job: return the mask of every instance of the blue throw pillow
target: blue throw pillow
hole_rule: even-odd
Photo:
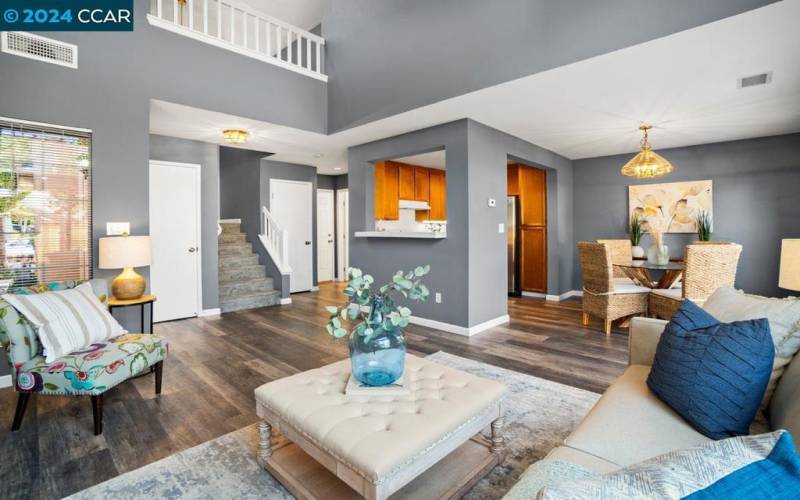
[[[647,380],[648,387],[699,432],[713,439],[746,435],[760,405],[773,367],[774,347],[767,319],[721,323],[694,303],[686,299],[667,325],[660,339],[652,368]]]

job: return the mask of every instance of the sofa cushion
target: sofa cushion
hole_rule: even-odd
[[[545,459],[550,460],[556,460],[573,464],[599,474],[611,472],[620,468],[617,464],[591,454],[566,446],[559,446],[550,451]]]
[[[800,490],[800,459],[787,432],[777,431],[768,434],[730,438],[687,449],[673,451],[632,466],[598,477],[550,484],[540,491],[537,498],[543,500],[588,498],[601,499],[636,498],[659,499],[709,499],[722,498],[736,500],[748,500],[753,498],[794,499]]]
[[[766,407],[770,400],[778,382],[786,367],[800,348],[800,298],[770,298],[746,294],[731,287],[721,287],[714,292],[703,305],[704,309],[720,321],[727,322],[760,318],[768,318],[775,349],[775,356],[773,368],[769,383],[761,407]]]
[[[721,323],[690,300],[685,300],[667,325],[660,339],[652,369],[647,380],[647,387],[704,435],[716,439],[747,434],[761,403],[773,366],[774,350],[767,320],[762,319]]]
[[[97,395],[165,359],[168,351],[168,342],[158,334],[126,334],[103,342],[98,342],[48,363],[43,356],[37,356],[16,368],[16,391],[21,392],[54,395]]]
[[[800,449],[800,355],[796,355],[782,376],[770,403],[768,415],[772,429],[785,429],[792,433],[796,446]]]
[[[627,466],[657,455],[679,448],[690,447],[706,442],[710,439],[699,433],[648,389],[646,382],[651,367],[642,365],[632,365],[614,382],[565,442],[567,446],[597,456],[620,466]]]
[[[48,363],[73,351],[100,341],[125,333],[125,331],[111,315],[94,293],[91,284],[85,283],[70,289],[33,294],[6,294],[1,297],[36,326],[38,337],[44,347],[44,354]]]

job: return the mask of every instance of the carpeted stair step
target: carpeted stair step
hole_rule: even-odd
[[[236,280],[251,279],[258,277],[265,277],[266,275],[265,267],[262,265],[250,265],[248,266],[229,267],[225,268],[220,267],[219,270],[218,278],[220,282],[228,282]]]
[[[256,278],[227,281],[220,281],[219,286],[219,294],[220,300],[234,298],[239,295],[245,295],[255,293],[272,291],[274,288],[272,278],[266,278],[262,276]]]
[[[221,222],[219,224],[222,230],[222,234],[231,233],[241,233],[241,224],[238,222],[233,223],[229,222]]]
[[[244,255],[249,255],[253,254],[253,250],[251,245],[246,242],[224,243],[220,242],[218,244],[218,255],[221,257],[225,256]]]
[[[220,255],[218,261],[220,271],[230,268],[258,265],[258,254],[251,253],[250,255]]]
[[[227,244],[238,243],[247,244],[246,236],[244,233],[224,232],[218,236],[218,244],[221,245]]]
[[[228,299],[220,300],[220,308],[223,313],[226,312],[276,305],[280,303],[281,294],[278,290],[241,295]]]

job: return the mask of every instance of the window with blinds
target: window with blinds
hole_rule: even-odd
[[[29,124],[0,119],[0,250],[0,288],[13,288],[57,281],[90,279],[92,270],[91,235],[91,138],[89,133]]]

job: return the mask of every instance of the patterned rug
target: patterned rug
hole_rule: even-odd
[[[254,424],[122,475],[73,495],[70,499],[108,499],[181,498],[196,499],[227,498],[254,499],[258,498],[281,499],[294,498],[268,473],[255,463],[255,448],[257,441],[257,425]],[[506,422],[504,429],[508,450],[506,460],[481,480],[465,498],[470,499],[496,499],[503,496],[530,464],[541,458],[564,439],[599,398],[598,394],[438,351],[427,358],[439,363],[506,384],[509,390],[505,404]]]

